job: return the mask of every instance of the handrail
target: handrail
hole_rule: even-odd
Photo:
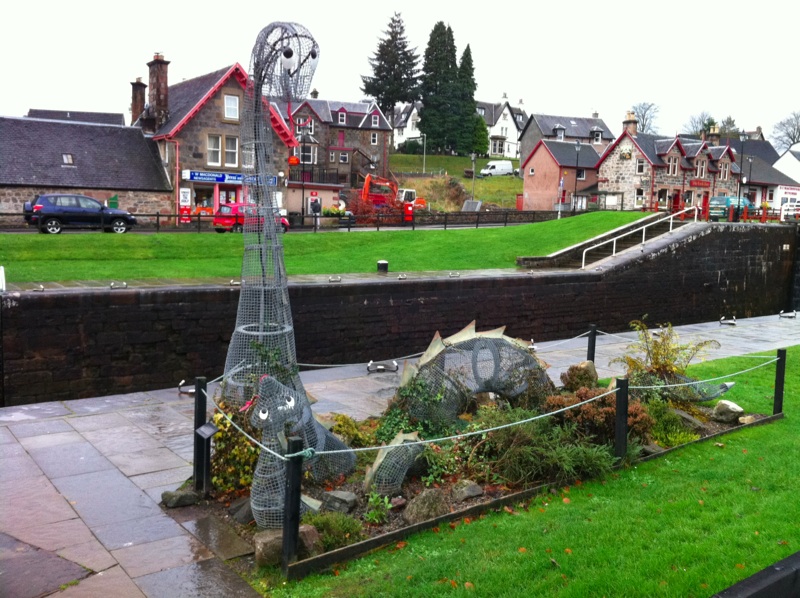
[[[646,229],[652,226],[662,223],[668,219],[670,222],[669,232],[673,232],[674,218],[680,216],[682,221],[686,213],[694,211],[694,222],[697,222],[699,210],[698,206],[693,206],[669,215],[666,217],[634,229],[592,246],[584,250],[582,256],[582,262],[581,269],[585,269],[587,253],[592,250],[608,244],[612,242],[612,256],[616,256],[616,244],[617,240],[637,232],[642,231],[642,245],[646,240]]]

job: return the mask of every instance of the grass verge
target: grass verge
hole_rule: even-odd
[[[524,255],[545,255],[641,218],[641,212],[596,212],[559,220],[511,227],[443,230],[394,230],[308,234],[287,234],[283,238],[287,274],[339,274],[375,272],[377,260],[388,260],[392,271],[399,272],[501,268],[514,268],[516,257]],[[8,282],[39,282],[77,280],[222,277],[237,278],[240,274],[243,249],[241,235],[173,233],[112,235],[88,233],[61,235],[3,235],[0,251],[0,265],[4,265]]]
[[[603,479],[583,482],[474,521],[463,520],[452,527],[425,532],[324,574],[284,584],[273,570],[255,584],[265,595],[277,597],[438,596],[449,595],[532,596],[630,596],[707,597],[796,552],[800,544],[800,502],[796,497],[796,481],[800,475],[800,461],[786,457],[797,453],[800,424],[795,412],[800,393],[800,380],[787,374],[784,404],[787,418],[768,425],[747,428],[710,441],[694,443],[658,459],[638,464]],[[772,413],[774,364],[735,377],[736,387],[726,396],[751,412]],[[760,361],[742,356],[690,366],[690,375],[703,379],[730,374],[758,365]],[[796,371],[800,346],[789,348],[787,372]]]

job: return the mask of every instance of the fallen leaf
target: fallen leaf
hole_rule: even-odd
[[[645,483],[640,484],[643,486],[641,487],[647,487],[647,485],[649,484]]]
[[[408,543],[404,541],[401,541],[397,543],[396,546],[398,549],[402,549],[406,547],[408,544]]]
[[[543,513],[545,513],[545,509],[541,508],[539,508],[539,511]]]
[[[747,449],[742,449],[742,453],[746,454],[748,452]]]
[[[439,533],[439,531],[440,531],[438,527],[433,527],[432,530],[434,533]]]
[[[724,448],[726,444],[717,442],[713,445],[720,448]]]
[[[464,540],[466,539],[462,537],[460,540],[461,543],[464,544],[466,540]]]
[[[738,563],[734,566],[739,569],[744,569],[745,567],[745,565],[740,563]]]
[[[702,500],[698,500],[698,502],[701,506],[704,505],[704,501]]]
[[[528,550],[524,547],[520,547],[518,550],[518,552],[522,553],[526,553],[527,551]]]
[[[408,575],[407,578],[408,582],[409,581],[412,579],[412,575]]]
[[[471,523],[471,519],[469,518],[465,518],[464,517],[463,522],[465,525],[469,525]]]
[[[565,493],[569,493],[570,491],[570,487],[568,486],[566,488],[565,486],[563,490]]]
[[[707,589],[709,587],[707,583],[701,583],[700,586],[703,589]]]
[[[779,542],[778,540],[778,545],[788,545],[788,541],[784,540],[780,540]]]
[[[454,580],[450,580],[450,583],[453,588],[456,588],[458,585],[456,581]]]
[[[582,481],[580,480],[575,480],[575,484],[576,486],[580,486],[582,485]]]
[[[563,497],[563,503],[568,504],[571,502],[569,498],[565,497],[564,499]]]
[[[470,590],[474,590],[475,588],[474,584],[470,582],[465,582],[464,584],[464,588]]]
[[[567,554],[572,554],[572,550],[569,548],[565,548],[564,552]]]
[[[662,586],[662,587],[667,585],[667,582],[664,580],[662,580],[659,585]]]
[[[546,553],[550,553],[553,551],[549,548],[547,548],[546,551]]]
[[[506,512],[513,515],[513,514],[515,514],[514,509],[508,506],[504,506],[504,508],[505,512]]]
[[[340,574],[339,570],[334,569],[336,570],[333,571],[334,576],[339,576]]]
[[[451,529],[456,529],[457,525],[457,523],[452,521],[448,524]]]

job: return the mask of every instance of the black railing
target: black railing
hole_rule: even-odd
[[[288,180],[293,183],[310,183],[337,184],[346,184],[348,181],[348,173],[342,173],[340,175],[339,170],[316,167],[309,165],[304,166],[296,166],[289,169]]]

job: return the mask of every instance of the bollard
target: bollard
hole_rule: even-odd
[[[778,349],[777,353],[778,361],[776,362],[775,385],[773,411],[773,416],[782,413],[783,404],[784,384],[786,360],[786,349]]]
[[[195,430],[194,441],[194,453],[193,474],[195,490],[201,492],[203,483],[203,475],[205,468],[203,449],[203,439],[197,432],[206,422],[206,406],[207,402],[206,389],[207,383],[205,377],[197,377],[195,380],[195,389],[194,430]]]
[[[379,260],[377,263],[377,272],[383,274],[388,273],[388,265],[389,267],[388,261],[384,260]]]
[[[285,497],[282,545],[282,574],[288,578],[288,568],[290,564],[296,561],[299,535],[301,492],[302,462],[303,456],[296,456],[289,459],[286,465],[287,471]],[[294,454],[303,450],[303,441],[298,437],[294,436],[287,439],[287,454]]]
[[[597,331],[597,327],[595,324],[591,324],[589,328],[588,344],[587,349],[587,361],[595,362],[596,343]]]
[[[627,439],[628,429],[627,425],[628,399],[628,380],[625,378],[616,378],[616,407],[615,430],[615,457],[620,460],[624,458],[627,452]]]

